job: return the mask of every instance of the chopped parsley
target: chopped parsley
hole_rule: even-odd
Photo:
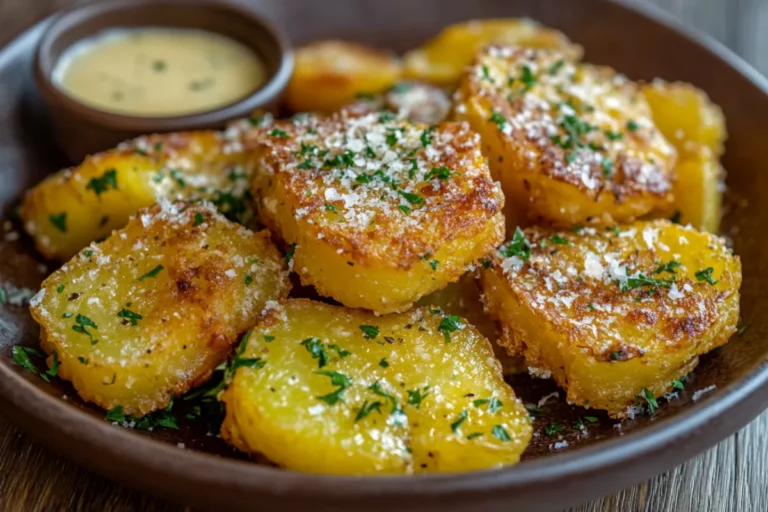
[[[522,68],[522,74],[520,79],[523,83],[526,90],[531,89],[536,83],[536,77],[529,66],[525,65]]]
[[[720,281],[713,279],[712,274],[714,270],[711,266],[707,268],[696,272],[695,276],[698,282],[705,282],[713,286]]]
[[[482,78],[492,83],[494,82],[493,78],[490,76],[489,69],[487,65],[482,65],[481,68]]]
[[[12,359],[19,365],[28,371],[40,377],[47,382],[49,382],[48,375],[52,375],[48,372],[42,373],[38,371],[36,365],[32,362],[31,357],[36,357],[43,358],[44,356],[40,351],[34,348],[18,345],[12,346]],[[58,364],[56,364],[56,368],[58,369]],[[56,357],[55,362],[57,361],[57,355]]]
[[[506,120],[505,119],[500,113],[494,111],[488,120],[496,124],[499,130],[503,130],[506,124]]]
[[[604,177],[608,177],[612,174],[614,169],[613,165],[613,161],[609,158],[605,157],[607,158],[603,158],[601,165],[603,171],[603,175]]]
[[[65,285],[61,284],[57,287],[57,293],[62,293],[65,287]]]
[[[492,435],[497,439],[503,442],[509,442],[512,440],[508,433],[504,427],[500,425],[494,425],[492,429]]]
[[[381,414],[381,410],[382,402],[376,401],[370,403],[366,400],[361,407],[356,416],[354,421],[357,422],[363,419],[375,411]]]
[[[87,358],[80,356],[77,358],[80,363],[84,365],[88,365],[88,361],[89,362]]]
[[[430,260],[429,264],[433,271],[437,270],[439,263],[439,261],[437,260]]]
[[[90,179],[86,187],[86,190],[93,190],[97,197],[99,197],[101,193],[108,191],[110,187],[114,190],[117,190],[117,173],[115,169],[106,170],[103,175],[99,177],[95,177]]]
[[[244,280],[244,282],[245,286],[249,286],[253,282],[253,278],[251,274],[250,273],[246,273]]]
[[[604,133],[606,137],[607,138],[612,141],[615,141],[623,139],[623,135],[619,132],[605,131]]]
[[[386,358],[382,358],[379,362],[378,365],[383,368],[386,368],[390,366],[388,360],[387,362]]]
[[[644,401],[646,406],[649,413],[652,414],[657,410],[659,406],[657,401],[653,394],[646,388],[643,388],[642,395],[636,395],[641,405]]]
[[[411,213],[412,209],[409,206],[400,204],[398,207],[403,213],[407,215]]]
[[[682,390],[684,389],[684,385],[685,377],[673,381],[671,385],[674,389],[678,390]]]
[[[327,365],[329,357],[320,339],[313,337],[305,339],[301,343],[311,355],[313,359],[318,359],[318,367],[322,368]]]
[[[295,242],[294,244],[290,244],[287,249],[285,256],[285,259],[286,263],[290,263],[293,259],[294,258],[295,252],[297,245]]]
[[[422,132],[420,137],[421,145],[425,147],[429,146],[432,142],[432,133],[437,127],[431,126]]]
[[[97,324],[88,317],[81,314],[77,314],[75,321],[75,325],[72,326],[73,331],[87,335],[91,340],[94,345],[92,333],[88,329],[89,327],[97,330],[98,328]]]
[[[668,279],[658,279],[647,277],[642,273],[640,273],[635,276],[628,277],[626,281],[617,281],[620,287],[621,292],[624,293],[631,290],[644,287],[648,287],[652,289],[657,287],[666,288],[670,288],[674,278]]]
[[[491,413],[495,413],[503,406],[502,402],[494,397],[489,398],[491,399],[477,399],[473,401],[473,406],[480,408],[485,405],[487,405],[487,410]]]
[[[409,203],[418,205],[424,203],[424,198],[418,194],[410,193],[402,190],[398,190],[399,194],[403,196]]]
[[[327,204],[324,205],[325,211],[329,211],[333,212],[337,211],[337,207],[334,205],[325,203]]]
[[[467,410],[465,408],[459,415],[457,419],[450,425],[452,432],[457,433],[462,424],[466,421],[468,414]]]
[[[274,341],[275,337],[273,336],[268,335],[264,335],[263,338],[266,343],[270,343],[270,342]]]
[[[276,128],[269,132],[269,136],[273,137],[284,138],[288,138],[288,134],[284,131],[280,129]]]
[[[445,315],[442,319],[438,327],[438,331],[440,331],[443,333],[446,343],[451,342],[451,333],[456,331],[463,327],[460,317],[453,315]]]
[[[550,241],[552,244],[559,245],[566,245],[570,246],[573,244],[563,237],[559,235],[555,234],[550,237]]]
[[[350,377],[342,373],[334,371],[316,371],[315,374],[325,376],[331,378],[331,385],[336,386],[336,390],[328,394],[316,397],[318,399],[323,401],[330,406],[332,406],[342,400],[342,396],[344,392],[352,383]]]
[[[751,326],[751,322],[746,322],[748,323],[743,324],[738,327],[736,332],[738,336],[742,336],[750,327]]]
[[[531,245],[520,228],[516,227],[512,240],[508,243],[506,247],[501,250],[502,255],[506,257],[512,257],[516,256],[526,262],[531,257]]]
[[[351,353],[351,352],[335,344],[329,344],[328,347],[330,349],[336,351],[340,358],[342,359],[352,354]]]
[[[560,59],[557,61],[549,67],[548,72],[550,75],[554,75],[563,67],[565,63],[565,59]]]
[[[435,177],[441,180],[445,180],[449,179],[451,175],[451,171],[445,166],[442,166],[437,168],[432,168],[425,176],[425,181],[427,181],[434,177]]]
[[[204,223],[204,218],[202,214],[198,212],[199,213],[195,213],[194,218],[193,227],[195,227],[200,225]]]
[[[683,266],[678,262],[674,260],[670,260],[667,264],[660,264],[653,273],[655,275],[664,272],[675,274],[677,273],[677,269]]]
[[[366,339],[375,339],[379,335],[380,331],[376,326],[368,325],[360,325],[359,327],[363,334]]]
[[[407,404],[419,409],[422,402],[429,394],[429,386],[425,386],[425,387],[421,389],[407,390],[408,397]]]
[[[149,278],[155,278],[164,268],[164,266],[160,264],[148,272],[138,278],[138,281],[142,281]]]
[[[67,212],[63,212],[56,214],[50,214],[49,219],[50,223],[60,231],[66,234],[67,230]]]
[[[639,126],[634,120],[629,120],[626,125],[627,129],[631,132],[635,132],[638,130]]]
[[[162,72],[166,70],[167,66],[166,62],[162,60],[154,60],[152,66],[154,71],[158,72]]]
[[[130,325],[135,326],[138,324],[138,320],[143,319],[143,316],[139,314],[124,308],[116,315],[119,317],[124,318],[130,321]]]
[[[565,428],[562,424],[556,423],[550,423],[545,429],[545,433],[546,435],[551,437],[557,434],[565,429]]]

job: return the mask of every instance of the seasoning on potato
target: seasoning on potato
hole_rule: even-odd
[[[321,295],[332,298],[349,307],[369,309],[381,313],[405,311],[421,297],[459,279],[469,266],[503,240],[503,195],[492,180],[477,137],[465,123],[444,123],[432,126],[406,121],[387,111],[357,115],[344,111],[326,118],[310,116],[274,124],[269,136],[255,156],[261,166],[253,181],[253,195],[258,199],[260,219],[289,246],[289,257],[303,284],[314,286]]]
[[[503,378],[488,341],[462,319],[436,309],[418,308],[402,314],[382,316],[306,300],[288,300],[269,308],[258,326],[247,337],[232,364],[238,367],[233,380],[224,394],[227,412],[221,436],[244,452],[262,454],[282,467],[307,472],[341,474],[452,472],[496,467],[517,463],[532,435],[532,428],[526,410]]]
[[[139,212],[124,229],[117,231],[103,242],[89,246],[45,280],[40,291],[31,301],[31,313],[41,327],[41,346],[49,356],[49,364],[57,364],[59,377],[71,382],[82,398],[106,409],[121,407],[124,413],[139,416],[167,406],[172,398],[207,380],[214,368],[225,360],[241,334],[252,326],[268,301],[286,297],[290,289],[285,262],[270,240],[268,232],[254,233],[224,218],[210,205],[165,202]]]
[[[55,173],[27,192],[19,211],[27,232],[33,237],[37,248],[46,258],[66,261],[90,243],[108,236],[112,230],[121,228],[141,208],[151,206],[160,200],[209,200],[231,219],[247,222],[253,217],[247,199],[249,177],[252,170],[240,142],[241,134],[237,129],[222,133],[210,131],[186,132],[139,137],[110,150],[87,157],[80,166]],[[260,123],[255,122],[251,129],[258,132]]]
[[[467,120],[480,135],[494,178],[501,182],[507,203],[507,228],[534,223],[554,223],[565,227],[601,217],[606,222],[626,222],[653,211],[668,208],[672,200],[672,183],[676,152],[652,122],[650,110],[637,85],[611,69],[570,62],[562,52],[514,47],[492,46],[482,51],[463,76],[454,107],[455,117]]]
[[[639,412],[638,400],[642,405],[672,390],[673,383],[686,375],[697,365],[699,356],[725,344],[735,331],[739,316],[741,263],[718,237],[663,220],[608,227],[585,227],[570,231],[557,231],[538,227],[516,231],[514,237],[491,255],[491,268],[481,270],[484,299],[489,312],[502,324],[501,342],[511,351],[524,356],[531,374],[556,380],[566,391],[568,402],[607,411],[610,416],[623,419]]]

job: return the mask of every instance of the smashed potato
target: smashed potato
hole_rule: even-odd
[[[610,69],[571,63],[562,52],[494,46],[483,50],[462,78],[454,112],[457,119],[466,119],[481,136],[494,178],[501,182],[508,207],[507,227],[541,221],[568,226],[599,217],[610,223],[628,221],[653,211],[667,208],[672,199],[671,188],[676,152],[653,124],[649,109],[636,85]]]
[[[125,225],[129,217],[141,208],[153,205],[160,199],[210,200],[230,218],[246,223],[252,215],[247,204],[248,184],[251,170],[243,153],[239,130],[229,130],[224,133],[205,131],[144,136],[122,144],[115,149],[89,156],[78,166],[52,175],[27,192],[21,205],[20,214],[27,232],[32,236],[39,251],[49,259],[67,260],[94,240],[99,240]],[[254,120],[252,128],[258,131],[260,120]]]
[[[513,353],[524,355],[530,371],[542,377],[553,377],[566,390],[568,402],[607,411],[613,417],[622,418],[633,415],[638,397],[658,397],[671,390],[672,382],[688,374],[697,364],[698,356],[726,343],[735,330],[739,315],[740,262],[718,237],[661,220],[608,228],[582,228],[577,232],[558,232],[536,227],[519,232],[491,256],[492,268],[481,270],[484,299],[489,312],[502,324],[501,342]]]
[[[503,44],[539,48],[557,48],[573,60],[578,60],[582,53],[581,47],[570,42],[565,35],[556,30],[545,27],[530,19],[501,19],[476,20],[455,24],[447,27],[423,46],[407,53],[404,58],[405,66],[405,73],[407,77],[447,86],[455,86],[464,70],[472,61],[478,51],[485,46],[491,44]]]
[[[92,244],[45,280],[40,291],[31,302],[31,313],[41,327],[41,346],[49,355],[49,365],[58,364],[58,376],[71,382],[82,398],[108,410],[121,405],[126,414],[142,415],[167,406],[170,400],[206,380],[214,368],[226,359],[240,334],[253,326],[267,301],[286,297],[290,289],[284,261],[270,241],[268,232],[255,234],[221,216],[212,206],[164,203],[140,212],[123,228],[99,244]]]
[[[484,310],[479,290],[474,273],[466,273],[458,282],[449,284],[444,288],[422,298],[417,304],[431,308],[437,307],[450,315],[455,315],[464,319],[490,341],[493,348],[495,357],[500,361],[504,375],[512,375],[526,370],[525,364],[522,357],[509,355],[506,349],[498,343],[499,333],[497,323]]]
[[[495,467],[517,463],[533,432],[525,409],[505,382],[488,343],[477,331],[458,318],[421,307],[404,314],[381,316],[305,300],[288,300],[268,309],[265,317],[252,332],[233,363],[238,369],[223,397],[227,411],[221,436],[244,452],[262,454],[282,467],[306,472],[340,474],[450,472]]]
[[[718,161],[723,152],[726,135],[725,121],[721,109],[710,101],[706,93],[687,83],[668,83],[658,79],[643,88],[644,95],[652,111],[654,121],[664,135],[678,150],[680,157],[675,171],[676,179],[673,189],[674,201],[666,215],[675,215],[679,222],[712,232],[718,232],[721,218],[724,171]]]
[[[330,113],[335,111],[354,100],[359,94],[375,94],[385,91],[401,78],[402,65],[399,59],[390,52],[352,42],[330,40],[317,42],[298,48],[295,53],[295,67],[286,91],[286,101],[290,109],[299,112],[310,111],[315,112]]]
[[[258,198],[260,219],[289,245],[289,256],[304,285],[313,285],[321,295],[332,298],[349,307],[359,307],[382,313],[404,311],[421,297],[459,279],[467,267],[503,240],[502,193],[491,178],[476,135],[463,123],[447,123],[431,126],[408,122],[388,112],[355,115],[344,111],[327,118],[307,117],[298,121],[277,123],[257,155],[260,167],[254,181],[254,196]]]

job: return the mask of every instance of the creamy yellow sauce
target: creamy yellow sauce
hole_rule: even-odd
[[[111,112],[144,117],[185,115],[215,109],[239,100],[256,90],[266,80],[266,69],[258,56],[243,44],[221,35],[201,30],[160,28],[134,28],[108,31],[75,44],[62,55],[53,70],[53,82],[68,95],[89,106]]]

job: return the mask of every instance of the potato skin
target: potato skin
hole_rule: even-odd
[[[270,309],[250,335],[240,359],[259,362],[240,366],[223,397],[227,411],[221,437],[247,453],[262,454],[284,468],[314,473],[345,474],[448,472],[482,469],[517,463],[533,432],[525,408],[504,381],[489,344],[476,330],[466,324],[451,332],[448,343],[440,327],[447,318],[441,312],[419,307],[404,314],[381,316],[301,299],[284,301]],[[346,385],[332,383],[329,372],[337,372]],[[326,398],[343,386],[336,402]]]
[[[165,202],[142,211],[123,228],[99,244],[92,244],[46,279],[31,305],[31,314],[41,327],[41,343],[52,365],[54,352],[60,362],[59,377],[71,382],[82,398],[107,410],[121,405],[126,414],[143,415],[168,405],[170,399],[205,381],[216,366],[225,360],[240,334],[253,325],[267,301],[287,296],[290,287],[284,261],[266,231],[256,234],[224,218],[210,205]]]
[[[525,360],[520,356],[511,356],[499,342],[500,332],[496,321],[485,312],[477,282],[477,273],[473,271],[467,273],[458,281],[428,295],[419,300],[418,305],[433,309],[438,308],[451,315],[456,315],[464,319],[490,341],[496,358],[501,363],[503,376],[512,375],[526,371]]]
[[[481,271],[486,308],[502,325],[501,342],[513,353],[524,355],[530,371],[542,377],[552,376],[566,391],[569,402],[607,411],[609,415],[619,418],[631,417],[636,411],[636,397],[646,390],[654,396],[660,396],[671,390],[671,383],[689,373],[697,364],[698,356],[726,343],[735,330],[739,315],[740,262],[718,237],[665,221],[635,222],[615,229],[585,228],[579,233],[533,228],[524,231],[532,250],[529,260],[496,252],[492,257],[492,267]],[[663,285],[637,286],[640,278],[667,281]]]
[[[126,142],[114,149],[87,157],[80,166],[55,173],[27,192],[21,206],[20,214],[27,232],[33,237],[37,248],[46,258],[66,261],[91,242],[106,237],[112,230],[121,228],[141,208],[150,206],[159,200],[188,200],[209,199],[231,218],[246,222],[252,217],[246,203],[250,171],[240,143],[241,131],[233,128],[223,133],[210,131],[188,132],[145,136]],[[256,132],[258,127],[249,125]]]
[[[666,208],[671,202],[671,186],[676,153],[653,124],[648,107],[636,85],[610,69],[574,63],[558,51],[492,46],[482,51],[463,76],[456,98],[454,117],[468,121],[480,135],[494,178],[500,181],[506,198],[507,227],[541,222],[569,226],[595,218],[603,218],[607,223],[629,221],[653,211]]]
[[[581,57],[582,48],[568,40],[566,36],[560,32],[543,26],[532,20],[526,19],[507,18],[503,19],[475,20],[459,23],[446,27],[436,36],[421,47],[408,52],[404,58],[406,77],[450,87],[455,87],[466,67],[470,65],[477,52],[486,45],[493,44],[516,45],[526,47],[559,49],[575,60]]]
[[[402,65],[399,59],[389,52],[357,43],[333,40],[315,42],[296,49],[294,71],[286,91],[286,101],[289,108],[296,112],[312,112],[331,113],[351,102],[360,94],[375,94],[385,91],[401,77]]]
[[[253,180],[253,194],[259,201],[259,218],[294,250],[293,267],[305,285],[313,285],[321,295],[330,297],[349,307],[359,307],[382,313],[404,311],[422,296],[459,279],[469,265],[492,249],[503,237],[502,195],[491,179],[476,136],[464,123],[445,123],[432,127],[402,120],[390,113],[371,113],[360,116],[344,111],[327,118],[308,117],[301,122],[280,122],[258,153],[259,169]]]
[[[652,111],[654,121],[664,135],[676,148],[680,156],[675,170],[676,178],[673,190],[675,199],[669,210],[663,213],[667,216],[676,215],[681,223],[714,233],[718,233],[721,220],[725,172],[718,160],[724,151],[724,142],[727,136],[724,116],[720,108],[711,102],[704,92],[687,83],[655,81],[643,87],[643,93]]]

